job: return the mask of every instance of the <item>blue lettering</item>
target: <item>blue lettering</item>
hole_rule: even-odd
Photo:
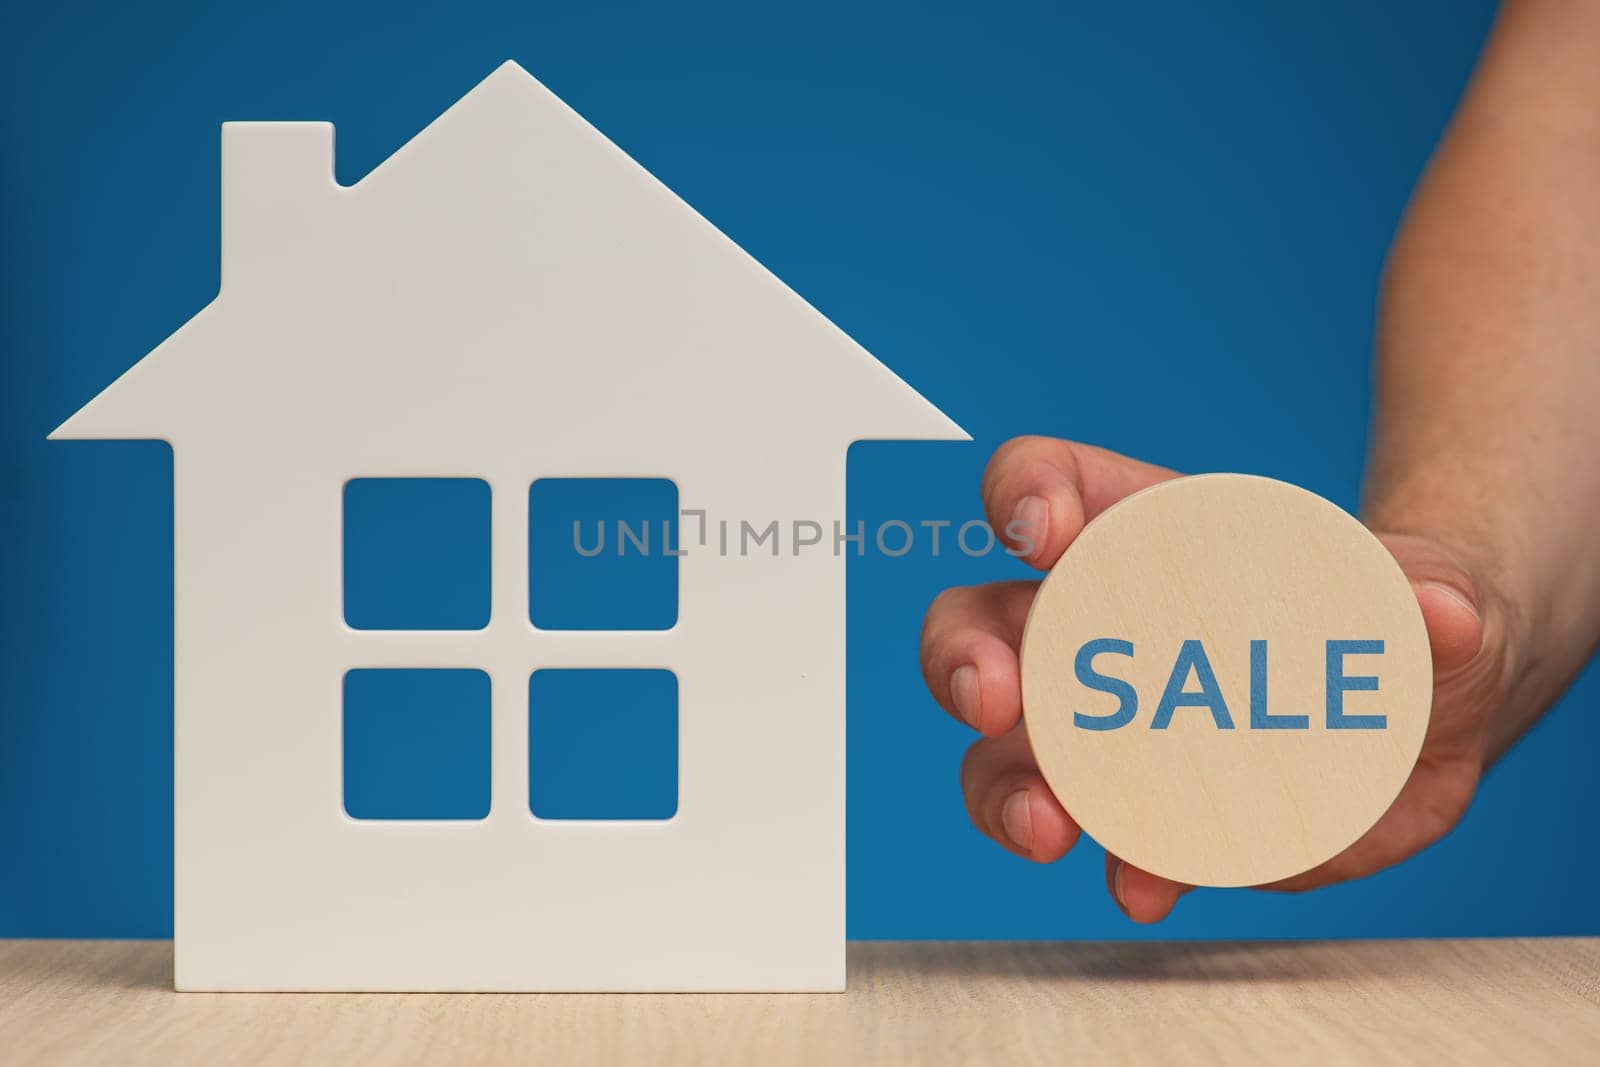
[[[1252,729],[1309,729],[1309,717],[1305,715],[1272,715],[1268,709],[1267,644],[1266,640],[1251,640],[1250,645],[1250,724]]]
[[[1151,725],[1152,729],[1163,730],[1168,728],[1174,709],[1180,706],[1209,707],[1217,729],[1232,730],[1234,725],[1201,641],[1187,640],[1183,642]],[[1189,693],[1183,689],[1192,669],[1201,686],[1199,692]]]
[[[1384,642],[1380,640],[1328,640],[1326,646],[1326,729],[1386,729],[1386,715],[1346,715],[1343,710],[1343,694],[1348,691],[1379,691],[1378,677],[1373,676],[1346,676],[1343,672],[1343,657],[1347,655],[1371,655],[1384,653]]]
[[[1094,657],[1102,653],[1132,656],[1135,651],[1130,641],[1102,638],[1086,642],[1075,655],[1075,672],[1079,683],[1087,688],[1112,694],[1118,697],[1119,705],[1116,711],[1104,716],[1093,716],[1074,711],[1073,720],[1076,727],[1089,730],[1104,731],[1117,729],[1132,721],[1137,711],[1137,693],[1129,682],[1099,673],[1093,666]]]

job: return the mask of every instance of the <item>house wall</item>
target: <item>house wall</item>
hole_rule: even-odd
[[[499,459],[475,466],[461,456],[410,463],[293,441],[175,446],[176,528],[176,943],[178,987],[186,989],[842,989],[844,935],[844,561],[824,545],[803,554],[727,556],[692,545],[680,562],[679,624],[661,633],[536,633],[527,617],[527,490],[537,476],[672,476],[684,505],[736,520],[844,517],[844,446],[814,448],[814,463],[741,448],[693,459],[658,449],[657,464],[625,464],[605,445],[584,466]],[[353,632],[341,621],[340,504],[347,476],[483,476],[493,488],[493,616],[484,632],[400,633]],[[549,666],[672,668],[680,682],[679,810],[673,820],[649,823],[538,822],[527,808],[527,675]],[[354,822],[342,812],[340,691],[346,669],[381,667],[480,667],[493,678],[492,812],[482,822]],[[482,453],[501,457],[541,451],[501,447]]]

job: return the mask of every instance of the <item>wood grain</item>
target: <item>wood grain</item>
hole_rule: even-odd
[[[169,942],[0,941],[0,1061],[8,1065],[366,1064],[631,1063],[841,1064],[846,1063],[984,1064],[1088,1063],[1600,1063],[1600,939],[1568,940],[1290,943],[853,943],[849,951],[850,991],[843,995],[437,994],[178,994],[171,991],[172,954]]]
[[[1021,651],[1024,707],[1031,742],[1043,775],[1084,831],[1122,859],[1179,882],[1217,886],[1258,885],[1306,871],[1351,845],[1389,808],[1415,764],[1429,720],[1433,675],[1426,630],[1408,581],[1387,549],[1352,516],[1304,489],[1270,479],[1241,475],[1204,475],[1161,483],[1118,502],[1088,525],[1044,580],[1030,613]],[[1346,676],[1376,683],[1376,693],[1337,680]],[[1164,706],[1166,693],[1194,695]],[[1131,685],[1135,702],[1114,688]],[[1330,711],[1330,689],[1342,711]]]

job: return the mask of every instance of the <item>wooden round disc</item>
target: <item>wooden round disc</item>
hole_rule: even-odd
[[[1043,582],[1029,617],[1021,649],[1025,717],[1031,742],[1045,779],[1081,828],[1114,854],[1148,871],[1191,885],[1258,885],[1306,871],[1351,845],[1388,809],[1416,762],[1431,708],[1432,674],[1428,639],[1415,596],[1393,557],[1369,531],[1344,511],[1306,490],[1270,479],[1240,475],[1207,475],[1168,481],[1122,500],[1087,526]]]

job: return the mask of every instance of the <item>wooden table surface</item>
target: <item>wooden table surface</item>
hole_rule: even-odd
[[[1291,943],[858,943],[850,945],[850,992],[824,995],[174,994],[169,942],[0,941],[0,1064],[158,1065],[271,1064],[712,1063],[831,1065],[855,1062],[939,1064],[1310,1062],[1600,1064],[1600,939]]]

